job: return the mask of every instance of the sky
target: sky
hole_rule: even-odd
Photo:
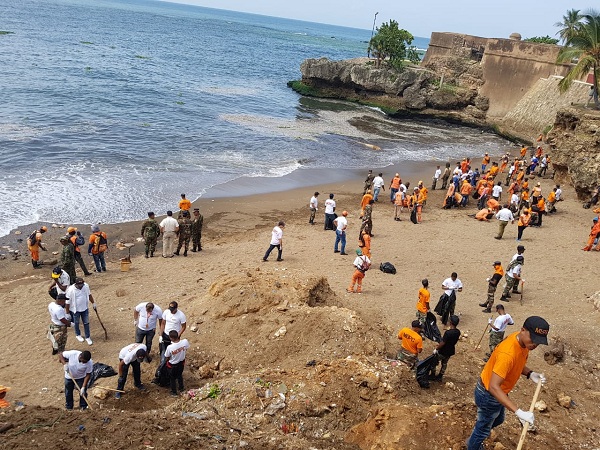
[[[507,38],[513,32],[519,32],[523,38],[549,35],[554,37],[558,29],[553,25],[561,20],[568,9],[579,9],[584,11],[592,7],[596,0],[581,1],[577,0],[505,0],[501,1],[481,0],[458,0],[453,2],[446,0],[414,0],[409,2],[393,0],[304,0],[297,3],[283,0],[176,0],[175,2],[215,8],[309,21],[371,30],[376,12],[376,26],[391,19],[396,20],[400,26],[416,36],[429,38],[432,31],[456,32],[484,37]]]

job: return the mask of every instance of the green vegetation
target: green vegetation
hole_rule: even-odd
[[[4,35],[15,34],[14,32],[8,31],[4,31],[0,30],[0,35]]]
[[[543,36],[539,37],[539,36],[528,38],[523,41],[527,42],[539,43],[550,44],[557,44],[559,41],[559,39],[553,38],[547,35]]]
[[[404,69],[405,59],[417,64],[420,60],[416,47],[410,46],[414,39],[413,35],[407,31],[398,27],[398,22],[391,19],[389,23],[384,23],[377,28],[377,32],[371,39],[369,43],[368,52],[376,57],[376,67],[379,68],[383,62],[387,62],[390,66],[400,70]]]
[[[217,384],[213,384],[212,386],[211,384],[209,391],[207,395],[207,399],[208,398],[216,399],[221,393],[221,390],[219,386]]]
[[[303,83],[299,80],[292,80],[287,83],[287,86],[291,88],[298,93],[305,96],[322,97],[322,96],[319,90]]]
[[[563,21],[555,23],[554,27],[559,27],[560,29],[557,34],[564,45],[568,45],[568,41],[576,35],[580,31],[581,25],[581,21],[583,17],[580,13],[580,10],[570,9],[563,17]]]
[[[552,130],[553,126],[554,125],[548,125],[543,129],[542,134],[545,136]]]

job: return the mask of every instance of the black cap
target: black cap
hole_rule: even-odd
[[[495,261],[493,264],[494,266],[499,265],[501,265],[501,262],[499,261]]]
[[[518,251],[524,251],[525,249],[526,248],[522,245],[518,245],[517,248]]]
[[[62,270],[61,266],[56,266],[55,268],[54,266],[52,273],[54,274],[58,274],[58,275],[62,274]]]
[[[413,320],[411,326],[414,328],[423,328],[423,327],[420,321],[418,320]]]
[[[524,257],[522,255],[518,255],[516,258],[516,260],[520,262],[524,261]]]
[[[549,331],[549,326],[548,322],[544,319],[538,316],[531,316],[526,319],[524,323],[523,328],[527,329],[530,333],[530,337],[533,343],[547,345],[548,343],[547,339],[547,335]]]
[[[460,320],[459,316],[455,315],[451,315],[450,317],[450,321],[452,325],[456,326],[458,325]]]

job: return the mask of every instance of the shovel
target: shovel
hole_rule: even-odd
[[[100,324],[104,331],[105,336],[105,340],[108,340],[108,336],[107,331],[101,320],[99,315],[97,311],[98,310],[94,308],[94,310],[96,314],[98,320]]]

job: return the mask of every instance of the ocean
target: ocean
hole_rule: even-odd
[[[3,0],[0,4],[0,30],[11,32],[0,36],[0,60],[2,64],[0,130],[0,237],[18,226],[39,221],[62,223],[112,223],[143,219],[149,209],[161,214],[168,209],[175,209],[181,192],[191,199],[209,195],[223,184],[244,177],[274,179],[299,170],[307,186],[332,180],[315,179],[309,169],[330,169],[332,173],[398,164],[403,161],[440,160],[498,152],[507,142],[493,135],[473,129],[432,122],[390,120],[378,110],[339,102],[303,98],[286,86],[287,81],[300,78],[300,63],[307,58],[343,59],[364,56],[371,31],[154,1],[130,0]],[[428,38],[416,38],[415,45],[426,49]],[[381,151],[369,150],[365,143],[381,146]],[[283,180],[278,189],[289,189]]]

